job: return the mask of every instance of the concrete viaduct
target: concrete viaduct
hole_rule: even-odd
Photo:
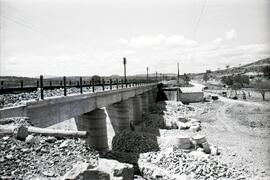
[[[29,101],[24,105],[15,107],[0,109],[0,118],[22,116],[26,116],[30,118],[30,120],[34,126],[44,128],[61,122],[68,119],[75,118],[76,123],[78,130],[83,130],[88,132],[87,144],[99,150],[103,150],[108,148],[108,137],[111,134],[107,132],[108,118],[109,117],[114,133],[117,133],[123,130],[130,129],[130,123],[132,120],[135,125],[140,123],[142,120],[142,113],[149,111],[149,106],[155,102],[156,90],[156,83],[140,86],[93,93],[88,93],[63,97],[53,97],[38,101]]]

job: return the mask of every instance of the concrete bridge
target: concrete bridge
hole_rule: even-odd
[[[132,121],[135,125],[140,123],[142,119],[142,113],[148,111],[149,105],[155,102],[156,88],[156,83],[135,87],[107,91],[67,96],[65,97],[53,97],[38,101],[29,101],[24,105],[15,107],[0,109],[0,118],[22,116],[28,116],[33,125],[37,127],[47,127],[75,117],[75,119],[78,130],[83,130],[88,132],[87,143],[96,149],[103,150],[108,148],[108,130],[107,132],[108,117],[113,128],[113,134],[130,128],[130,122]]]

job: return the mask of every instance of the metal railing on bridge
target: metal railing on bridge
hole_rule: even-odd
[[[72,79],[74,80],[69,80],[68,77],[64,76],[61,80],[52,80],[44,79],[43,75],[41,75],[39,79],[35,82],[31,82],[31,85],[25,85],[24,81],[17,82],[17,86],[14,86],[10,87],[4,84],[4,80],[0,82],[0,94],[6,94],[26,92],[31,92],[38,91],[42,100],[45,97],[44,90],[62,89],[63,90],[62,95],[67,96],[67,90],[71,88],[74,88],[79,89],[79,93],[82,94],[85,92],[98,92],[108,90],[127,88],[131,87],[142,86],[146,84],[158,82],[156,80],[152,80],[150,79],[146,80],[142,79],[127,79],[126,81],[123,79],[106,79],[106,81],[103,77],[102,79],[97,81],[91,80],[86,80],[82,77],[80,77],[76,80],[75,81],[73,77]],[[47,83],[47,85],[44,85],[45,80]]]

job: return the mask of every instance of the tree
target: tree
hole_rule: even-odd
[[[270,92],[270,81],[268,80],[263,81],[261,80],[257,80],[254,86],[257,91],[261,93],[263,100],[264,102],[265,100],[265,96],[266,92]]]
[[[233,80],[233,76],[223,76],[221,79],[222,82],[226,84],[231,86],[232,84],[233,86],[234,81]]]
[[[226,69],[229,69],[230,65],[226,65],[226,67],[225,65]]]
[[[185,73],[184,72],[183,79],[185,81],[185,85],[186,83],[187,85],[190,80],[190,77]]]
[[[210,79],[208,73],[206,73],[208,72],[204,73],[203,78],[204,81],[206,82]]]
[[[263,69],[263,73],[265,77],[270,78],[270,66],[265,66]]]
[[[100,83],[101,83],[101,77],[97,75],[93,75],[95,76],[92,76],[91,80],[93,81],[91,82]]]
[[[231,87],[233,91],[234,89],[236,96],[237,94],[237,90],[240,90],[242,88],[242,84],[241,84],[237,82],[233,83],[233,85]]]

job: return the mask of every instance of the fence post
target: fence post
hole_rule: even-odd
[[[64,96],[68,95],[67,94],[66,81],[66,76],[63,77],[64,91]]]
[[[39,88],[39,81],[37,79],[36,87]]]
[[[95,92],[95,84],[93,79],[92,82],[92,91]]]
[[[116,79],[116,87],[118,90],[118,79]]]
[[[123,90],[123,79],[121,79],[121,86]]]
[[[70,87],[72,85],[72,81],[70,79],[69,83]]]
[[[23,88],[23,80],[21,80],[21,88]]]
[[[102,80],[102,89],[104,92],[105,88],[105,82],[103,78]]]
[[[110,90],[112,90],[112,79],[110,79]]]
[[[80,77],[80,93],[83,94],[83,88],[82,81],[82,77]]]
[[[63,85],[61,80],[60,83],[60,87],[64,86]]]
[[[41,96],[42,101],[44,98],[43,85],[43,75],[40,75],[40,92],[41,94],[40,93]]]
[[[128,80],[126,80],[125,83],[126,89],[128,86]]]
[[[50,87],[52,87],[52,81],[50,79]]]

